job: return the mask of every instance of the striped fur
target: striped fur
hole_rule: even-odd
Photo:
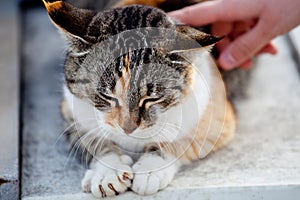
[[[76,131],[72,134],[74,143],[79,145],[93,157],[90,170],[88,170],[82,184],[84,191],[91,192],[97,197],[112,196],[125,191],[130,188],[139,194],[151,194],[167,186],[181,165],[202,158],[227,144],[233,136],[235,129],[235,118],[233,110],[225,95],[224,85],[218,72],[213,66],[208,51],[214,43],[221,39],[184,25],[178,25],[161,10],[150,6],[163,7],[170,5],[180,7],[184,4],[163,0],[150,1],[134,0],[124,0],[111,9],[99,12],[75,8],[70,4],[60,1],[52,3],[44,2],[51,19],[61,30],[66,37],[69,45],[65,67],[66,84],[65,89],[65,100],[62,107],[63,113],[67,121],[77,123]],[[115,175],[110,175],[111,181],[106,183],[99,177],[106,176],[105,169]],[[163,177],[150,184],[143,180],[151,178],[151,174],[155,177]],[[188,1],[183,5],[190,5],[193,1]],[[105,162],[105,166],[101,166],[99,160]],[[121,174],[119,167],[126,170]],[[146,169],[147,173],[139,173]],[[130,5],[135,3],[144,5]],[[109,171],[106,166],[111,166]]]

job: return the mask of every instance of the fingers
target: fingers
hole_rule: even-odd
[[[268,43],[272,39],[269,24],[262,24],[267,20],[261,20],[260,17],[264,7],[256,0],[251,1],[229,0],[216,0],[214,1],[208,1],[184,8],[180,10],[169,13],[169,15],[178,19],[182,22],[195,26],[209,24],[213,24],[212,29],[213,34],[221,36],[226,35],[224,39],[217,44],[217,48],[221,53],[219,59],[220,65],[225,69],[231,69],[237,66],[243,66],[244,68],[248,68],[253,64],[251,58],[255,55],[265,53],[276,54],[277,50],[274,45]]]
[[[213,35],[220,37],[225,35],[229,35],[232,31],[233,27],[233,23],[229,22],[217,22],[215,23],[214,23],[211,30]]]
[[[243,63],[254,56],[254,55],[272,39],[268,34],[267,30],[264,29],[261,24],[257,24],[253,29],[237,38],[226,47],[221,54],[219,58],[219,62],[221,66],[225,69],[231,69]],[[275,50],[268,46],[269,50],[268,48],[267,50],[275,53]]]
[[[266,54],[271,54],[273,55],[278,53],[278,50],[276,46],[271,42],[270,42],[257,52],[255,55],[256,56],[258,55],[268,53]],[[240,67],[244,69],[249,69],[253,66],[253,62],[251,58],[247,58],[249,59],[243,62],[244,63],[237,65]],[[221,51],[226,48],[226,47],[230,42],[228,38],[225,38],[224,42],[223,39],[221,44],[219,41],[217,48],[219,52],[223,52]],[[224,69],[228,69],[229,68],[225,68],[220,64]]]
[[[271,42],[267,44],[254,55],[256,56],[261,54],[265,54],[265,53],[274,55],[278,53],[278,50],[276,46]],[[244,69],[249,69],[253,66],[253,62],[251,58],[249,58],[249,59],[245,61],[241,64],[237,65]],[[225,40],[223,45],[221,42],[217,47],[219,52],[223,52],[221,51],[226,48],[226,46],[230,43],[228,37],[226,42]],[[224,69],[228,69],[229,68],[225,68],[221,65]]]
[[[227,50],[228,46],[240,37],[247,33],[254,26],[255,22],[252,20],[247,20],[247,21],[231,23],[225,22],[220,22],[213,24],[212,29],[212,33],[215,35],[219,36],[223,35],[227,35],[226,37],[219,42],[218,42],[216,46],[219,52],[223,52]],[[267,44],[260,49],[257,46],[258,50],[253,51],[256,53],[254,55],[264,54],[262,53],[276,54],[278,51],[275,45],[270,42],[267,43]],[[249,58],[252,58],[247,56],[254,56],[245,52],[246,56],[245,61],[244,61],[239,64],[235,64],[242,67],[243,68],[249,68],[252,64],[252,62],[251,62],[246,61],[251,59]],[[259,39],[265,40],[264,39],[263,37],[260,38],[256,38],[256,40],[260,41]],[[227,69],[231,69],[231,67],[228,68],[225,64],[224,68]],[[246,39],[245,43],[248,43]],[[239,56],[238,58],[235,60],[239,60]],[[234,56],[232,59],[235,58]]]
[[[180,10],[174,11],[169,13],[170,16],[175,18],[184,23],[189,24],[193,26],[198,26],[213,23],[219,21],[230,21],[245,20],[251,18],[257,17],[260,10],[260,4],[255,1],[249,1],[231,0],[217,0],[213,1],[209,1],[201,3],[195,4],[196,5],[186,7]]]
[[[170,16],[175,18],[184,23],[189,24],[195,26],[207,24],[217,21],[218,21],[218,12],[219,12],[223,11],[219,9],[219,7],[220,1],[209,1],[207,2],[201,3],[191,6],[186,7],[180,10],[174,11],[169,13]]]
[[[272,43],[274,42],[271,42],[266,45],[260,50],[259,51],[257,54],[269,53],[270,54],[274,55],[278,53],[278,48]]]
[[[262,48],[256,55],[258,55],[266,53],[271,54],[273,55],[278,53],[278,50],[276,46],[271,42],[269,43]],[[249,59],[244,62],[245,63],[240,64],[240,67],[247,70],[248,69],[250,69],[253,65],[254,64],[252,60],[253,59]]]
[[[253,61],[250,59],[246,61],[240,65],[241,68],[246,69],[246,70],[251,68],[253,65]]]

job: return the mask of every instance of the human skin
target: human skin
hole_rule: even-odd
[[[217,48],[220,52],[219,63],[224,70],[229,70],[239,66],[245,68],[249,68],[253,65],[251,58],[256,55],[264,53],[275,54],[277,53],[277,48],[272,44],[271,40],[278,36],[286,33],[295,27],[300,24],[300,0],[218,0],[214,0],[196,4],[176,11],[170,12],[169,15],[184,23],[194,26],[199,26],[208,24],[212,24],[212,34],[219,36],[226,36],[223,40],[217,44]]]

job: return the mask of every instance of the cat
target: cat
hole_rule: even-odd
[[[86,172],[81,184],[84,192],[90,192],[96,197],[114,196],[123,193],[129,189],[140,195],[148,195],[153,194],[167,187],[176,175],[180,167],[205,157],[211,152],[216,151],[226,145],[234,136],[236,124],[235,113],[226,96],[222,79],[210,56],[209,52],[213,45],[221,39],[205,33],[183,24],[179,24],[168,16],[163,10],[153,7],[170,1],[163,0],[151,1],[138,1],[128,0],[117,3],[113,8],[98,12],[90,10],[77,8],[68,3],[62,1],[48,2],[43,0],[50,18],[68,42],[68,49],[65,67],[65,73],[64,100],[62,104],[62,112],[67,122],[76,126],[71,135],[78,145],[92,156],[89,168]],[[145,4],[138,5],[133,3]]]

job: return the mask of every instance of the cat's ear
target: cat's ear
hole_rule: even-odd
[[[172,51],[168,53],[171,54],[177,54],[183,56],[187,59],[191,61],[192,61],[196,58],[199,57],[205,53],[209,52],[214,45],[224,37],[216,37],[212,35],[203,32],[189,26],[185,25],[177,25],[176,27],[176,31],[177,31],[184,35],[184,38],[183,36],[179,36],[179,40],[178,40],[176,45]]]
[[[43,2],[46,8],[51,19],[57,27],[63,31],[68,37],[74,38],[78,38],[84,40],[84,37],[87,31],[88,26],[92,20],[96,13],[93,11],[84,9],[80,9],[75,7],[68,3],[62,1],[48,2],[47,0],[43,0]]]
[[[208,50],[211,48],[218,42],[225,37],[216,37],[210,34],[205,33],[189,26],[185,25],[177,25],[175,30],[187,36],[193,40],[195,40],[199,45],[199,47],[205,48]]]

